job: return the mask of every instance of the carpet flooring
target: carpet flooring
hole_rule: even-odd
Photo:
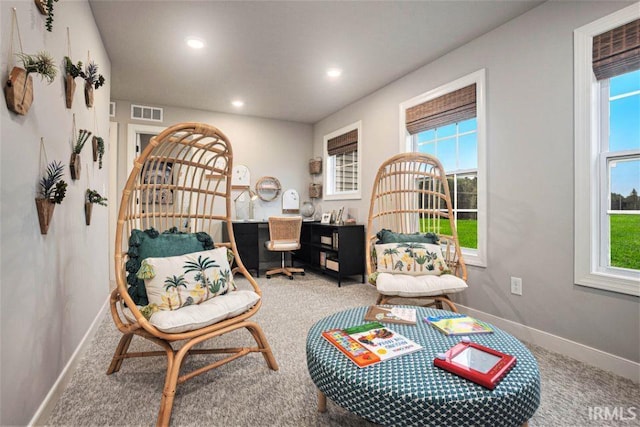
[[[308,374],[306,366],[305,344],[307,331],[318,320],[337,311],[355,306],[370,305],[375,301],[375,291],[371,286],[353,282],[344,283],[340,288],[333,282],[310,272],[291,281],[281,276],[258,279],[263,295],[263,306],[254,319],[262,326],[280,367],[278,371],[270,371],[260,354],[248,355],[178,386],[172,414],[172,426],[366,426],[373,425],[328,401],[326,413],[317,413],[316,389]],[[125,360],[120,371],[108,377],[105,373],[121,334],[114,326],[110,314],[107,314],[66,389],[52,411],[47,426],[134,426],[155,424],[164,381],[165,363],[163,357]],[[628,380],[530,344],[530,349],[538,361],[541,374],[541,403],[529,426],[640,426],[640,385]],[[238,342],[255,345],[248,332],[244,329],[222,337],[220,345],[238,346]],[[205,365],[206,356],[190,356],[182,372]],[[160,348],[135,336],[129,351]],[[608,407],[610,416],[615,407],[624,415],[613,420],[604,420],[606,412],[594,412],[594,407]]]

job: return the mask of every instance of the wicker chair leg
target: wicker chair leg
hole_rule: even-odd
[[[173,404],[177,386],[178,377],[182,361],[184,356],[178,361],[176,359],[176,353],[168,348],[164,348],[167,352],[167,366],[165,382],[161,399],[157,422],[156,426],[159,427],[169,426]]]
[[[277,371],[279,368],[265,335],[259,325],[253,322],[246,322],[248,323],[246,327],[252,335],[261,350],[263,356],[269,368],[275,371]]]
[[[450,310],[457,313],[458,311],[456,306],[455,305],[448,297],[444,296],[445,297],[438,297],[434,298],[439,306],[438,308],[442,308],[442,303],[444,303],[449,306]]]
[[[133,337],[133,334],[124,334],[121,338],[115,352],[110,365],[107,371],[107,375],[109,375],[120,370],[124,358],[120,357],[126,354],[129,346]]]

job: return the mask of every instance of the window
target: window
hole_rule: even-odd
[[[357,199],[361,199],[361,121],[353,124],[346,126],[324,137],[324,148],[327,170],[325,177],[325,200],[334,200]]]
[[[448,176],[448,183],[459,239],[466,262],[473,265],[486,266],[486,189],[484,163],[485,138],[484,93],[484,69],[414,98],[401,104],[401,151],[417,151],[435,156],[442,164]],[[443,233],[450,232],[444,227]]]
[[[634,295],[640,295],[640,202],[638,198],[640,187],[640,16],[637,6],[631,6],[574,31],[575,106],[575,174],[575,280],[577,284]]]

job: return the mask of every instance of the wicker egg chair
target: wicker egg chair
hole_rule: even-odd
[[[106,374],[117,372],[126,358],[167,355],[167,366],[157,425],[169,425],[177,384],[250,353],[261,353],[270,369],[277,370],[278,366],[262,329],[249,318],[257,313],[261,305],[259,286],[243,265],[238,253],[234,237],[231,218],[231,176],[233,156],[231,146],[226,136],[215,127],[199,123],[181,123],[168,128],[154,138],[136,160],[123,191],[117,225],[115,245],[117,252],[115,256],[117,287],[111,294],[110,305],[114,323],[123,334]],[[206,232],[211,236],[222,227],[226,227],[230,241],[215,246],[226,246],[233,252],[238,268],[236,272],[245,277],[251,289],[233,291],[212,299],[252,295],[251,307],[227,313],[225,318],[188,326],[186,331],[175,333],[164,332],[154,325],[154,313],[147,320],[145,310],[137,306],[128,292],[125,266],[128,258],[126,244],[133,229],[146,230],[152,227],[159,232],[173,228],[193,233]],[[197,344],[243,328],[247,329],[256,342],[256,346],[229,348],[192,348]],[[186,357],[191,354],[224,354],[225,357],[194,371],[180,375],[180,369]],[[145,338],[160,346],[163,351],[127,352],[134,335]],[[178,313],[184,310],[196,310],[205,303],[162,313]],[[171,178],[167,179],[144,179],[150,176]],[[174,349],[175,342],[183,343]]]
[[[466,283],[467,273],[458,240],[456,226],[445,171],[437,158],[426,154],[411,152],[393,156],[381,165],[374,180],[369,211],[365,252],[366,256],[366,265],[369,282],[377,287],[378,293],[377,304],[388,304],[403,298],[404,303],[415,304],[414,300],[418,300],[418,305],[434,305],[441,309],[444,303],[450,310],[457,312],[456,306],[449,297],[450,293],[458,292],[467,287]],[[389,273],[377,273],[377,258],[384,254],[375,254],[375,245],[378,241],[378,232],[384,229],[403,234],[419,233],[433,233],[438,236],[443,258],[452,273],[439,276],[424,276],[418,280],[415,272],[411,275],[395,275],[381,276]],[[448,224],[449,234],[443,234],[443,220]],[[391,278],[389,285],[381,286],[382,279]],[[422,278],[428,280],[428,284],[419,282]]]

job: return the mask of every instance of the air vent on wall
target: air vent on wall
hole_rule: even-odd
[[[111,117],[115,117],[116,111],[116,103],[114,102],[110,102],[109,107],[109,116]]]
[[[163,108],[154,107],[132,104],[131,107],[131,119],[158,122],[163,122]]]

